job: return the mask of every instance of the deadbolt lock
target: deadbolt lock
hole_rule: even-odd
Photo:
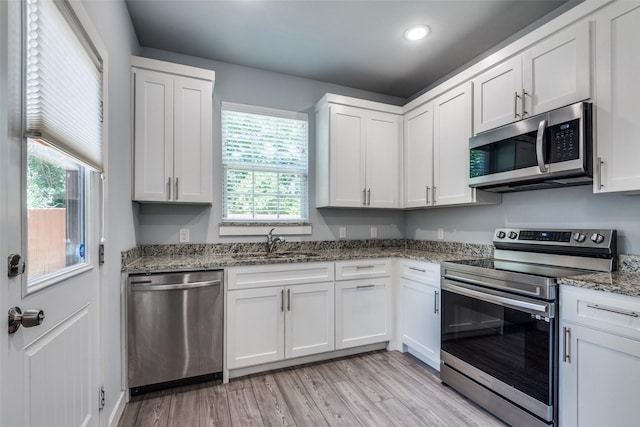
[[[26,266],[24,260],[21,255],[17,254],[11,254],[8,258],[8,277],[16,277],[24,273]]]

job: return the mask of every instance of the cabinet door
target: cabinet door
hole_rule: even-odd
[[[429,103],[407,114],[404,119],[404,208],[431,206],[432,202],[431,194],[433,183],[433,105]]]
[[[391,311],[391,278],[378,278],[339,282],[335,283],[336,289],[335,307],[336,313],[336,349],[340,349],[388,341],[391,337],[391,322],[392,318]]]
[[[640,38],[640,4],[636,2],[621,2],[610,5],[596,20],[596,88],[597,102],[595,114],[597,122],[597,140],[596,157],[602,161],[600,177],[594,176],[594,192],[635,191],[640,190],[640,168],[637,163],[640,158],[640,105],[640,80],[637,73],[640,68],[640,50],[637,43]]]
[[[426,358],[426,362],[435,369],[439,370],[440,362],[440,307],[439,288],[426,285],[405,279],[400,279],[401,293],[401,304],[402,334],[401,339],[402,343],[415,350]]]
[[[469,203],[474,201],[474,191],[469,186],[469,150],[468,141],[471,136],[472,126],[471,112],[472,88],[471,82],[462,85],[437,99],[434,103],[434,202],[436,206]]]
[[[145,70],[135,70],[134,94],[135,98],[134,117],[134,135],[135,143],[134,154],[135,158],[134,191],[134,200],[163,202],[171,199],[173,194],[173,98],[174,94],[173,85],[173,77],[162,73]]]
[[[330,206],[339,207],[360,207],[364,206],[365,181],[364,176],[364,161],[365,111],[357,108],[335,105],[330,105],[330,137]]]
[[[188,202],[211,203],[213,199],[212,192],[212,166],[213,162],[212,149],[213,140],[212,129],[212,83],[208,81],[180,77],[176,77],[174,85],[174,190],[174,200],[180,202]]]
[[[284,359],[284,287],[268,288],[230,291],[227,294],[227,324],[227,368],[232,369],[281,360]]]
[[[522,82],[522,59],[520,55],[497,66],[482,74],[473,80],[474,94],[474,133],[479,133],[522,119],[522,104],[521,100]]]
[[[297,357],[334,350],[335,345],[334,338],[334,286],[333,282],[290,286],[285,289],[286,306],[285,311],[285,358]]]
[[[594,426],[637,426],[640,418],[640,406],[638,402],[637,386],[640,382],[640,341],[625,338],[577,325],[563,323],[561,331],[560,390],[560,425],[585,427]],[[569,360],[563,360],[563,350],[569,354]],[[567,336],[569,345],[567,349],[564,340]]]
[[[546,41],[540,43],[523,54],[523,78],[524,90],[529,95],[525,97],[525,117],[542,113],[583,100],[589,99],[591,95],[591,75],[590,34],[589,22],[584,22],[558,34],[553,36]]]
[[[400,208],[399,181],[400,126],[401,119],[399,115],[377,112],[368,112],[366,122],[366,150],[365,163],[367,198],[367,206],[382,208]]]

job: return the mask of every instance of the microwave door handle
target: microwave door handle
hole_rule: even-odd
[[[538,166],[541,173],[545,173],[548,172],[548,167],[545,165],[543,147],[544,149],[544,132],[547,126],[547,119],[540,121],[537,134],[536,141],[536,154]]]

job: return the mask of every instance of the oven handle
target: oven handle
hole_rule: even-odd
[[[541,304],[520,300],[472,289],[460,284],[455,283],[443,278],[441,284],[441,289],[487,302],[499,305],[505,307],[534,314],[538,314],[548,318],[553,317],[552,313],[549,313],[549,308],[550,304],[541,303]]]

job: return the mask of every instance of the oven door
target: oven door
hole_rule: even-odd
[[[557,344],[557,334],[554,302],[536,300],[482,287],[454,281],[443,278],[441,284],[442,295],[441,336],[441,356],[442,362],[544,420],[551,421],[554,417],[554,404],[556,383],[554,356]]]

